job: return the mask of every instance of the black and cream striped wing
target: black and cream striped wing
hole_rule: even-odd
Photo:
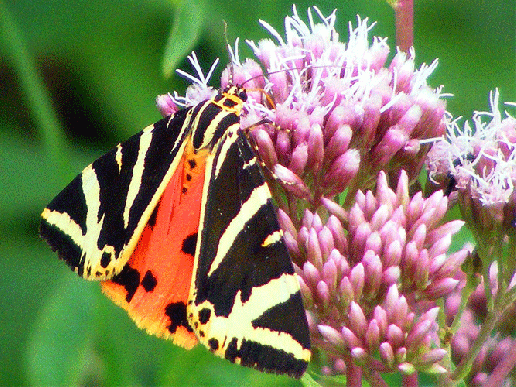
[[[179,161],[185,143],[184,139],[190,130],[191,109],[185,109],[146,128],[95,161],[83,170],[43,211],[40,234],[69,266],[81,276],[90,279],[106,280],[121,271],[135,247],[139,237]]]
[[[297,279],[276,218],[270,192],[263,176],[256,158],[246,138],[240,131],[229,130],[207,162],[206,183],[204,190],[193,277],[188,308],[189,322],[201,342],[217,355],[233,362],[270,372],[286,373],[299,378],[304,372],[310,357],[309,333]]]

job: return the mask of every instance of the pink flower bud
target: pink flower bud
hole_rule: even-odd
[[[384,342],[380,344],[379,349],[380,355],[381,357],[388,366],[391,367],[394,365],[395,358],[394,357],[394,352],[392,347],[388,342]]]
[[[356,347],[351,350],[351,356],[356,363],[360,365],[365,364],[365,363],[367,359],[367,353],[364,349],[359,347]]]
[[[447,234],[435,243],[433,244],[429,250],[429,256],[433,258],[446,253],[450,247],[452,235],[451,234]]]
[[[326,325],[318,325],[318,329],[321,335],[329,342],[334,346],[337,347],[344,347],[345,345],[345,341],[343,337],[337,330],[330,326]]]
[[[380,307],[382,306],[377,305],[374,310],[373,315],[374,315],[374,319],[376,322],[379,328],[379,336],[383,338],[386,334],[388,325],[387,313],[384,308]]]
[[[311,291],[309,287],[305,282],[302,277],[303,276],[298,276],[298,281],[300,285],[300,289],[302,297],[303,297],[303,301],[305,308],[310,308],[313,306],[314,302],[313,296]]]
[[[395,355],[396,360],[398,363],[402,363],[406,361],[406,359],[407,351],[405,347],[401,347],[396,350]]]
[[[373,294],[378,292],[381,284],[382,276],[382,264],[380,258],[372,250],[368,250],[365,254],[362,261],[365,267],[365,275],[368,291],[368,292]]]
[[[400,277],[401,272],[399,267],[397,266],[393,266],[388,268],[383,272],[382,280],[383,284],[388,287],[397,283]]]
[[[290,217],[286,212],[281,209],[278,209],[277,212],[278,221],[279,221],[281,227],[284,231],[288,231],[294,238],[297,237],[297,231]]]
[[[336,266],[333,260],[329,260],[325,263],[324,263],[322,271],[322,275],[323,279],[326,283],[331,292],[335,291],[337,283],[337,277],[338,271]]]
[[[430,268],[430,260],[427,249],[423,249],[419,254],[412,268],[413,269],[412,273],[407,271],[406,275],[414,280],[417,287],[424,290],[427,286]]]
[[[288,96],[289,90],[287,77],[289,73],[281,71],[279,72],[274,72],[269,75],[269,82],[272,83],[272,93],[275,99],[281,101],[285,101]]]
[[[392,206],[390,206],[386,204],[382,204],[377,210],[374,214],[370,222],[372,230],[380,230],[384,225],[387,221],[392,213]]]
[[[438,348],[427,351],[420,356],[417,363],[423,366],[429,366],[440,361],[446,356],[447,352],[445,349]]]
[[[300,250],[299,250],[297,241],[294,237],[290,232],[287,231],[283,233],[283,240],[292,258],[301,256],[300,255]]]
[[[322,307],[325,309],[327,308],[330,302],[330,294],[328,286],[324,281],[320,281],[317,285],[316,287],[317,293],[318,298]]]
[[[409,192],[409,181],[408,176],[405,170],[401,170],[397,186],[396,193],[396,204],[406,206],[408,203],[410,199]]]
[[[397,127],[391,127],[386,133],[379,143],[373,151],[373,157],[374,163],[380,166],[386,165],[389,161],[399,150],[403,148],[408,139],[407,134]]]
[[[365,333],[367,328],[367,324],[364,313],[359,305],[353,300],[350,305],[349,314],[350,327],[353,331],[358,337],[362,337]]]
[[[333,236],[330,230],[325,226],[323,226],[323,227],[318,233],[319,244],[321,248],[323,259],[325,261],[331,252],[334,248],[334,245]]]
[[[412,105],[409,109],[404,115],[398,123],[398,127],[402,130],[409,136],[410,136],[413,130],[418,123],[422,115],[422,109],[416,105]]]
[[[396,206],[396,198],[395,194],[389,187],[387,180],[387,175],[383,170],[378,173],[375,196],[381,205],[386,205],[391,209]]]
[[[416,370],[413,364],[406,362],[402,362],[404,363],[399,364],[398,369],[402,374],[408,375],[412,375]],[[405,357],[401,354],[397,354],[396,358],[403,357],[403,358]]]
[[[309,286],[313,287],[317,286],[316,285],[321,279],[319,272],[316,268],[311,262],[308,261],[304,263],[303,270],[303,276],[304,278],[307,282]]]
[[[287,164],[292,150],[291,148],[290,137],[288,133],[284,130],[279,130],[276,137],[275,146],[276,153],[278,157],[279,162],[283,164]]]
[[[339,291],[341,300],[341,304],[344,308],[345,307],[355,298],[353,287],[350,280],[349,281],[349,277],[344,277],[341,281],[339,288]]]
[[[343,190],[350,180],[354,178],[358,170],[360,162],[360,155],[358,151],[353,149],[350,149],[334,160],[324,177],[322,183],[324,187],[337,187]]]
[[[308,146],[305,144],[301,144],[294,148],[288,168],[293,171],[296,175],[300,176],[304,173],[308,158],[308,150],[307,152]]]
[[[444,296],[449,295],[457,286],[460,281],[452,278],[446,278],[430,284],[425,291],[425,294],[431,299],[437,299]]]
[[[276,178],[280,180],[284,189],[290,192],[296,196],[300,198],[306,198],[310,196],[310,191],[301,179],[291,171],[285,167],[280,164],[276,164],[272,169],[273,173]]]
[[[333,261],[339,275],[347,274],[349,271],[349,265],[346,259],[338,250],[335,249],[334,248],[328,257],[328,261]]]
[[[322,130],[320,125],[316,124],[317,125],[312,126],[311,130],[309,134],[307,151],[308,157],[306,168],[314,173],[318,173],[321,167],[324,154],[324,142],[323,137]]]
[[[311,128],[309,119],[307,115],[300,113],[298,114],[301,116],[297,121],[297,125],[293,133],[293,145],[297,147],[303,144],[307,145],[309,135]]]
[[[365,282],[365,272],[362,263],[358,263],[350,272],[349,279],[351,283],[353,291],[354,296],[357,300],[362,294]]]
[[[311,228],[313,223],[314,214],[307,209],[305,209],[302,220],[302,225],[308,228]]]
[[[365,334],[365,342],[370,353],[374,352],[378,347],[379,346],[380,330],[377,322],[375,319],[371,320],[368,326],[367,330]]]
[[[270,168],[277,164],[278,160],[274,146],[271,139],[269,135],[265,130],[261,129],[255,129],[252,133],[257,146],[259,155],[265,164]]]
[[[447,235],[453,235],[461,229],[465,222],[461,220],[455,220],[446,223],[443,225],[431,231],[426,238],[426,242],[431,245],[435,243],[443,237]]]
[[[350,125],[344,125],[339,127],[330,140],[325,150],[325,157],[328,162],[334,161],[333,160],[343,154],[348,150],[348,146],[351,140],[352,136],[352,131]]]
[[[400,242],[396,240],[386,246],[383,256],[384,264],[386,267],[399,265],[401,260],[402,254],[402,248]]]
[[[368,251],[372,251],[376,254],[381,254],[382,250],[382,241],[378,232],[375,231],[370,234],[365,242],[364,246],[364,250],[367,252]]]
[[[362,344],[361,340],[356,336],[354,332],[352,332],[349,328],[345,327],[343,327],[341,333],[345,340],[345,342],[349,349],[354,349],[352,348],[360,347]]]
[[[156,104],[159,111],[163,117],[166,117],[171,115],[175,113],[179,110],[178,106],[175,104],[169,92],[168,94],[162,95],[158,95],[156,99]]]
[[[334,246],[341,254],[347,251],[347,240],[341,223],[337,217],[332,214],[328,219],[327,226],[333,236]]]
[[[300,250],[304,250],[306,248],[308,240],[309,232],[307,227],[306,226],[302,226],[299,230],[297,238],[298,244],[298,246]]]
[[[364,141],[369,142],[373,140],[375,134],[381,118],[381,110],[383,102],[382,97],[378,94],[374,94],[364,103],[364,119],[362,123],[362,135]]]

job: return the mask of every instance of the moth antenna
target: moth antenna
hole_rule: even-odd
[[[269,106],[268,107],[275,110],[276,106],[270,94],[266,92],[263,88],[250,88],[245,90],[248,92],[259,92],[263,94]],[[264,123],[262,122],[260,121],[260,123]],[[254,126],[256,125],[251,125]]]

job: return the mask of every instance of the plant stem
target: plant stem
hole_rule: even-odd
[[[514,368],[516,364],[516,341],[513,342],[511,349],[507,352],[507,356],[503,358],[501,362],[496,367],[487,381],[486,386],[501,386],[503,383],[503,381],[506,377]]]
[[[66,166],[65,157],[60,157],[65,150],[61,125],[55,113],[49,96],[43,81],[39,75],[34,59],[31,55],[26,45],[22,34],[5,3],[0,0],[0,36],[2,36],[10,58],[18,78],[21,89],[27,100],[27,104],[31,111],[42,138],[44,147],[51,159],[51,163],[58,164],[65,169]]]
[[[396,18],[396,43],[400,50],[404,52],[408,52],[413,45],[413,33],[414,21],[413,16],[414,0],[398,0],[394,6]]]
[[[354,364],[354,363],[350,355],[345,356],[346,368],[346,385],[349,387],[357,387],[362,386],[362,368]]]
[[[451,378],[452,380],[457,381],[463,379],[468,374],[475,359],[485,343],[494,328],[500,314],[499,312],[505,308],[499,306],[499,297],[496,297],[496,300],[492,309],[488,311],[487,317],[481,327],[481,329],[470,350],[467,357],[463,360],[455,370]]]
[[[418,379],[418,374],[419,373],[415,372],[410,375],[404,375],[402,381],[402,383],[403,387],[415,387],[419,386]]]

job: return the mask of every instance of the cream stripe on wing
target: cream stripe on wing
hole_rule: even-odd
[[[296,275],[283,273],[279,278],[272,279],[266,284],[254,287],[248,300],[243,304],[240,290],[235,296],[232,311],[227,317],[213,315],[209,322],[208,336],[200,341],[205,342],[211,337],[220,338],[227,337],[226,345],[215,351],[219,356],[223,357],[228,343],[235,337],[238,341],[239,350],[243,339],[282,350],[292,354],[295,358],[307,361],[310,359],[310,351],[306,349],[288,333],[269,329],[265,327],[253,327],[253,322],[269,310],[280,304],[288,301],[293,295],[299,291],[299,283]],[[205,307],[214,310],[214,306],[206,301],[195,308],[200,311]]]
[[[144,165],[147,152],[152,140],[152,130],[153,126],[149,126],[143,132],[140,138],[140,145],[137,160],[133,168],[133,175],[129,185],[128,192],[126,198],[126,203],[123,215],[124,227],[127,228],[129,223],[129,214],[141,186],[142,177],[144,172]]]
[[[235,239],[239,232],[244,229],[245,225],[258,211],[262,206],[266,204],[271,195],[267,186],[264,182],[263,184],[255,188],[246,202],[243,203],[237,215],[233,218],[221,237],[218,244],[217,253],[210,267],[208,274],[209,276],[216,270],[227,254]]]
[[[86,222],[86,230],[84,230],[66,213],[45,209],[42,215],[45,220],[50,224],[58,228],[71,238],[76,245],[83,251],[84,257],[84,261],[85,275],[87,275],[87,268],[92,268],[96,270],[100,264],[102,252],[97,245],[104,219],[104,214],[99,221],[98,216],[100,208],[100,187],[96,173],[91,164],[82,172],[81,179],[82,187],[87,209]]]
[[[214,174],[213,178],[217,178],[223,163],[225,162],[227,153],[230,147],[236,142],[238,138],[237,131],[239,127],[239,124],[232,124],[227,130],[225,135],[221,139],[222,143],[220,144],[221,150],[216,160],[216,164],[214,170]]]

